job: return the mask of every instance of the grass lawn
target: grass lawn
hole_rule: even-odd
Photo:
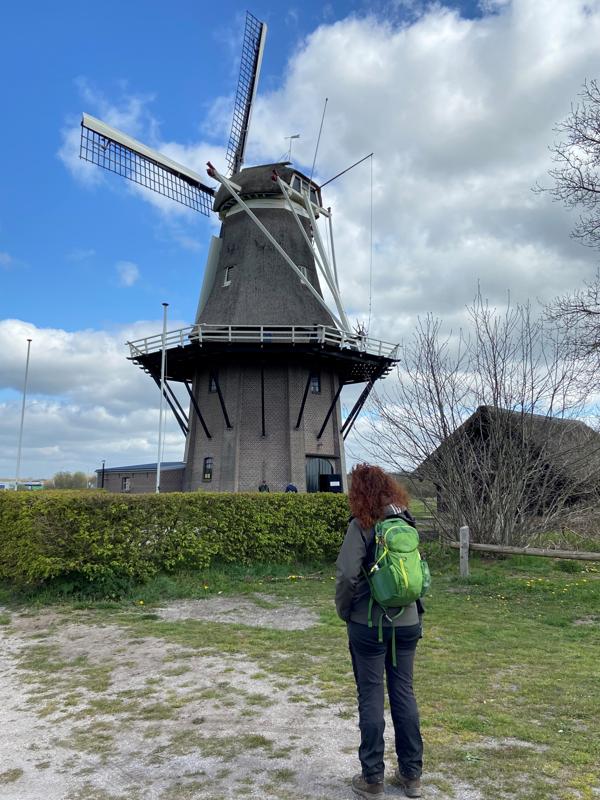
[[[446,797],[453,797],[455,782],[475,788],[485,800],[511,795],[519,800],[591,800],[600,794],[600,564],[524,557],[496,560],[472,558],[472,575],[467,581],[459,579],[456,554],[432,546],[433,589],[427,603],[424,638],[418,649],[414,680],[426,749],[425,786],[435,787]],[[327,715],[329,704],[335,705],[350,727],[355,726],[355,697],[344,625],[336,617],[333,602],[334,571],[332,565],[296,565],[292,568],[254,568],[250,571],[211,569],[201,575],[185,573],[159,577],[118,602],[61,599],[51,592],[14,596],[7,587],[0,588],[0,603],[6,607],[0,619],[4,631],[11,631],[11,615],[25,606],[29,613],[58,602],[61,617],[69,616],[126,630],[133,638],[152,637],[202,653],[240,655],[252,661],[275,684],[318,688],[321,714]],[[318,613],[318,624],[305,630],[280,630],[242,626],[232,614],[231,624],[187,619],[167,621],[152,612],[152,606],[176,599],[244,594],[266,605],[296,602]],[[60,685],[61,665],[43,641],[30,643],[21,665],[43,688]],[[96,693],[96,708],[101,708],[106,676],[81,663],[81,680]],[[172,712],[168,698],[153,710],[155,720]],[[226,701],[230,688],[216,684],[212,696]],[[136,698],[127,696],[113,712],[125,714]],[[66,696],[79,688],[65,685]]]

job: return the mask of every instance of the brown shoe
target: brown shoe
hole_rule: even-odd
[[[421,786],[421,782],[420,778],[408,778],[402,775],[398,767],[395,772],[395,778],[408,798],[418,798],[422,796]]]
[[[362,774],[359,773],[352,778],[352,788],[354,793],[358,796],[367,799],[377,797],[383,797],[384,793],[384,783],[383,781],[375,783],[367,783]]]

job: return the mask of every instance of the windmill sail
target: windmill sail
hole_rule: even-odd
[[[231,133],[227,150],[226,158],[231,174],[237,173],[243,164],[252,107],[253,102],[256,94],[267,29],[266,24],[260,21],[247,11],[240,71],[235,100]]]
[[[129,136],[84,113],[81,125],[81,134],[80,157],[84,160],[91,162],[208,216],[212,206],[214,190],[203,183],[199,175]]]

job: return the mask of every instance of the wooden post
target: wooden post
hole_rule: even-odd
[[[465,525],[460,527],[459,533],[460,549],[460,577],[465,578],[469,576],[469,533],[470,535],[469,527]]]

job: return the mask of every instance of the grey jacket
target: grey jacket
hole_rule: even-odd
[[[357,519],[351,519],[336,561],[336,589],[335,598],[337,613],[342,620],[368,624],[368,609],[370,594],[369,586],[361,567],[366,566],[367,555],[373,543],[375,535],[374,527],[363,529]],[[415,602],[405,607],[404,612],[390,623],[384,615],[383,626],[406,626],[418,624],[420,620]],[[372,614],[373,624],[377,624],[382,613],[381,609],[374,603]],[[402,510],[389,505],[385,510],[385,516],[396,514]],[[389,616],[393,617],[400,609],[389,609]]]

